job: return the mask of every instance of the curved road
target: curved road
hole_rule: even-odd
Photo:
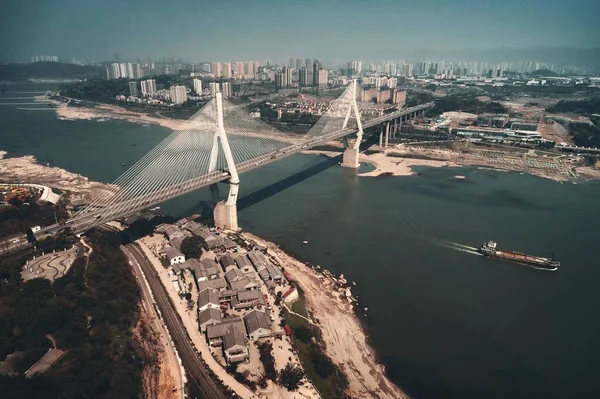
[[[155,300],[174,342],[183,364],[191,381],[197,388],[205,398],[216,399],[225,399],[228,397],[211,377],[199,354],[196,351],[189,338],[185,329],[177,316],[177,312],[170,300],[165,288],[160,280],[153,267],[140,249],[134,244],[128,244],[122,249],[128,254],[135,259],[142,269],[150,286]]]

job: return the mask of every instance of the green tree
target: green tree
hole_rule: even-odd
[[[272,344],[269,342],[265,342],[258,345],[260,355],[260,359],[263,364],[265,371],[265,376],[269,379],[276,381],[277,377],[277,372],[275,368],[275,361],[274,357],[272,353]]]
[[[200,258],[202,251],[200,245],[201,245],[201,241],[200,237],[194,236],[190,237],[186,237],[182,242],[181,247],[181,252],[185,255],[186,259],[195,258]]]
[[[279,385],[284,387],[290,391],[294,391],[300,386],[300,382],[304,376],[304,372],[301,368],[294,366],[288,362],[284,369],[280,372],[278,380]]]

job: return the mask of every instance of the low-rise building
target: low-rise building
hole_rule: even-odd
[[[232,281],[229,283],[231,287],[231,289],[235,291],[254,290],[258,289],[258,285],[259,286],[257,281],[245,275],[245,276],[237,280]]]
[[[198,287],[199,291],[201,291],[206,288],[212,288],[216,290],[221,291],[225,290],[227,286],[227,284],[224,278],[220,277],[219,278],[198,282]]]
[[[209,308],[219,309],[220,305],[218,291],[212,288],[205,288],[199,293],[198,306],[198,311],[203,311]]]
[[[235,259],[235,261],[239,269],[245,274],[252,273],[254,272],[254,268],[251,263],[247,256],[244,254],[239,254]]]
[[[219,324],[207,325],[206,330],[207,339],[210,345],[214,346],[218,346],[222,345],[225,356],[228,362],[236,362],[243,361],[249,358],[249,351],[247,345],[246,332],[244,322],[240,317],[223,318]]]
[[[270,264],[270,263],[266,257],[262,252],[258,251],[255,250],[248,253],[248,257],[256,269],[258,271],[263,268]]]
[[[230,267],[225,274],[225,278],[229,284],[236,281],[241,280],[245,276],[243,272],[236,267]]]
[[[200,331],[204,333],[208,325],[214,325],[220,323],[222,319],[222,315],[220,309],[216,309],[211,307],[199,312],[198,318],[199,326]]]
[[[244,309],[251,308],[259,306],[266,306],[266,302],[264,297],[262,293],[258,290],[253,290],[251,291],[242,291],[238,292],[235,298],[231,302],[232,307],[236,309]]]
[[[218,264],[215,260],[211,259],[203,259],[201,262],[205,269],[209,279],[215,279],[219,277],[221,272],[221,270]]]
[[[221,256],[220,262],[223,268],[226,272],[231,268],[237,268],[234,258],[231,255],[227,254],[222,257]]]
[[[269,337],[271,334],[271,324],[265,312],[261,311],[253,310],[244,315],[244,321],[246,325],[246,329],[249,336],[253,341],[255,341],[262,337]]]
[[[172,247],[168,246],[161,251],[161,256],[167,259],[170,265],[185,263],[185,256],[178,250]]]

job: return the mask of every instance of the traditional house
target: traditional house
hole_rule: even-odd
[[[202,311],[206,309],[211,308],[219,309],[220,307],[218,292],[217,290],[211,288],[207,288],[202,290],[199,294],[198,305],[198,311]]]
[[[237,291],[252,290],[256,290],[259,286],[256,280],[252,279],[247,276],[244,276],[244,277],[237,280],[231,281],[230,284],[231,289]]]
[[[269,337],[271,334],[271,324],[265,312],[253,310],[244,315],[244,320],[249,337],[254,341],[255,341],[262,337]]]
[[[221,322],[222,317],[220,309],[216,309],[211,307],[200,311],[198,316],[199,328],[202,333],[206,332],[206,326],[211,325],[217,324]]]
[[[199,291],[201,291],[207,288],[211,288],[220,291],[226,290],[227,284],[224,278],[220,277],[215,279],[198,282],[198,287]]]
[[[247,345],[246,332],[243,320],[238,317],[224,318],[219,324],[207,325],[206,330],[207,339],[210,345],[215,346],[222,345],[225,356],[228,362],[236,362],[245,360],[249,358],[249,351]]]
[[[266,302],[264,297],[262,293],[258,290],[254,290],[252,291],[241,291],[237,293],[236,297],[231,300],[231,305],[236,309],[245,309],[254,307],[259,306],[266,306]]]
[[[244,254],[239,254],[236,258],[235,256],[235,261],[238,267],[244,274],[253,273],[254,269],[250,261],[246,255]]]
[[[172,247],[168,246],[162,249],[161,252],[161,256],[165,257],[168,261],[170,265],[185,263],[185,256],[178,250]]]
[[[231,267],[225,274],[225,278],[230,285],[232,282],[240,280],[245,277],[241,270],[237,269],[237,267]]]
[[[258,251],[255,250],[248,253],[248,257],[256,269],[258,271],[270,264],[270,263],[266,257],[262,252]]]
[[[205,269],[209,279],[215,279],[219,277],[220,275],[221,270],[219,266],[215,260],[211,259],[203,259],[201,262]]]
[[[237,268],[234,258],[230,255],[228,254],[221,257],[220,262],[223,268],[226,272],[231,268]]]

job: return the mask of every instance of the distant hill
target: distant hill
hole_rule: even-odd
[[[41,79],[45,78],[50,79],[78,79],[102,76],[105,72],[105,67],[101,66],[81,65],[52,62],[37,62],[26,64],[20,63],[0,64],[0,80],[22,81],[32,78],[36,78]]]

